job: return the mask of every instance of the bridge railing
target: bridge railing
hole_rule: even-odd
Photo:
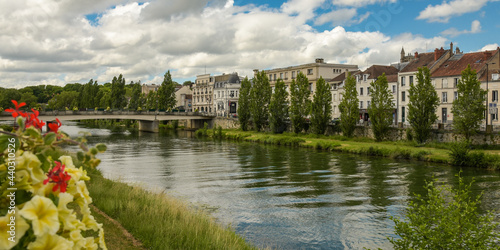
[[[49,111],[40,111],[40,115],[53,116],[76,115],[161,115],[190,116],[198,116],[215,117],[216,115],[215,113],[199,112],[171,112],[151,110],[136,111],[128,110],[98,110],[76,111],[69,111],[51,110]],[[0,112],[0,116],[11,116],[11,114],[7,112],[3,111],[4,112]]]

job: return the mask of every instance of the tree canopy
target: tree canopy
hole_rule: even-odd
[[[313,132],[317,134],[325,134],[328,125],[331,120],[332,106],[332,96],[330,91],[330,87],[321,76],[316,83],[316,91],[314,95],[313,100],[311,107],[311,123]]]
[[[290,109],[289,113],[292,126],[294,133],[300,133],[305,129],[307,116],[309,115],[311,102],[310,99],[309,81],[307,77],[301,72],[299,72],[296,79],[293,79],[290,88]]]
[[[268,77],[263,70],[255,75],[253,82],[254,84],[251,89],[250,94],[250,109],[251,115],[253,122],[254,128],[256,131],[260,131],[263,128],[267,121],[269,112],[268,111],[271,95],[271,88]]]
[[[272,95],[269,107],[269,120],[271,131],[274,133],[283,133],[286,128],[286,121],[288,117],[288,109],[289,107],[287,97],[288,99],[288,93],[286,89],[286,85],[282,79],[278,79],[277,84],[276,82],[274,92]]]
[[[349,73],[345,80],[343,97],[339,105],[340,115],[340,126],[342,130],[344,136],[353,137],[356,123],[359,119],[359,102],[356,85],[356,81],[354,77]]]
[[[371,103],[368,108],[368,111],[374,136],[377,141],[380,141],[385,139],[393,121],[393,117],[394,105],[392,92],[389,89],[387,78],[384,72],[378,79],[370,84],[371,88],[370,95],[371,99]]]

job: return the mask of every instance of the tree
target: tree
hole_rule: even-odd
[[[309,114],[311,101],[310,100],[309,80],[301,71],[297,75],[297,79],[293,79],[290,88],[290,118],[294,133],[301,133],[305,128],[306,120],[306,116]]]
[[[376,140],[379,141],[384,140],[388,132],[393,120],[393,112],[394,108],[393,97],[392,93],[389,89],[387,78],[384,72],[378,79],[370,84],[371,88],[370,95],[371,99],[371,103],[368,109],[370,120],[372,125],[372,129]]]
[[[35,107],[37,104],[38,98],[33,94],[31,90],[23,90],[25,91],[20,91],[22,92],[20,102],[25,102],[26,104],[26,108],[28,109],[35,108]]]
[[[49,99],[49,107],[53,109],[66,109],[64,108],[71,109],[74,104],[74,100],[78,100],[79,94],[78,92],[74,91],[64,91],[59,94],[55,95],[50,101]]]
[[[356,123],[359,119],[359,101],[356,86],[356,81],[354,77],[349,73],[345,81],[344,92],[343,98],[339,105],[339,109],[341,113],[340,116],[340,126],[343,132],[343,136],[352,137],[355,129]]]
[[[253,120],[254,127],[256,131],[260,131],[265,124],[268,118],[268,106],[270,101],[271,95],[271,89],[269,81],[264,71],[261,71],[255,75],[253,82],[254,84],[250,91],[250,108],[251,116]]]
[[[457,85],[457,90],[458,98],[453,101],[452,111],[453,115],[453,125],[456,131],[464,135],[466,140],[467,140],[479,130],[480,122],[483,120],[486,107],[484,106],[485,98],[487,92],[481,88],[481,84],[477,77],[476,71],[471,69],[470,64],[462,73],[462,76]]]
[[[158,107],[158,93],[155,91],[149,91],[149,92],[146,97],[146,109],[157,109]]]
[[[130,101],[129,105],[129,109],[132,110],[136,110],[144,105],[141,82],[140,81],[136,83],[133,83],[132,86],[132,92]]]
[[[274,133],[283,133],[286,128],[286,120],[288,117],[288,109],[289,107],[287,99],[288,97],[288,93],[286,90],[286,86],[282,79],[278,79],[278,80],[275,86],[274,93],[272,95],[269,107],[269,120],[271,131]]]
[[[479,214],[478,209],[481,202],[481,194],[475,197],[471,197],[471,187],[473,180],[469,185],[465,184],[462,177],[458,175],[459,186],[457,190],[453,189],[449,186],[443,187],[435,187],[433,181],[426,183],[427,195],[427,200],[417,194],[417,202],[411,201],[406,211],[406,218],[403,222],[398,218],[391,217],[395,224],[395,233],[402,238],[398,239],[390,238],[390,242],[393,244],[395,249],[499,249],[495,241],[500,237],[499,232],[495,229],[499,226],[494,221],[495,216],[490,212],[483,216]]]
[[[312,128],[314,133],[319,134],[324,134],[331,119],[332,107],[332,96],[330,91],[330,87],[321,76],[316,83],[316,91],[314,95],[313,100],[311,107],[311,122]]]
[[[126,106],[127,102],[126,98],[125,97],[126,90],[125,89],[125,77],[124,79],[121,73],[118,78],[115,76],[112,81],[111,86],[111,108],[116,109],[122,109]]]
[[[429,138],[432,126],[432,125],[437,119],[436,110],[439,103],[439,99],[436,91],[431,82],[430,75],[430,70],[426,67],[418,68],[418,72],[416,75],[416,84],[410,85],[409,93],[408,116],[408,120],[411,125],[418,143],[423,143]]]
[[[164,76],[164,79],[159,89],[158,90],[158,108],[164,110],[170,109],[174,108],[176,104],[175,89],[175,85],[171,77],[170,71],[167,71]]]
[[[238,109],[237,111],[238,115],[238,119],[240,123],[240,126],[243,131],[247,131],[248,129],[248,124],[251,116],[250,111],[250,96],[251,84],[247,77],[245,77],[241,84],[238,102]]]

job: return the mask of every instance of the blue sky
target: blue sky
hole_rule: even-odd
[[[500,24],[497,20],[500,13],[500,1],[485,0],[406,1],[390,0],[291,0],[287,1],[211,0],[151,0],[143,1],[121,0],[79,1],[74,0],[62,1],[41,0],[34,4],[27,0],[1,1],[0,6],[2,32],[0,42],[0,85],[7,87],[22,87],[27,85],[48,84],[64,85],[69,82],[88,82],[91,78],[101,83],[110,81],[116,75],[123,74],[128,81],[140,81],[144,83],[160,83],[164,73],[169,69],[176,81],[192,80],[199,74],[209,73],[214,74],[235,72],[252,77],[252,69],[264,69],[309,63],[318,57],[324,58],[326,62],[356,64],[362,69],[375,64],[389,64],[397,61],[402,46],[407,53],[431,51],[440,47],[448,48],[451,41],[464,52],[498,48]]]

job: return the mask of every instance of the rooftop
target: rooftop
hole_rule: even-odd
[[[484,67],[486,62],[488,62],[497,51],[493,50],[494,51],[484,51],[471,53],[461,54],[454,55],[442,64],[437,70],[433,72],[432,77],[458,76],[460,76],[462,71],[469,65],[470,65],[472,69],[478,72]]]

